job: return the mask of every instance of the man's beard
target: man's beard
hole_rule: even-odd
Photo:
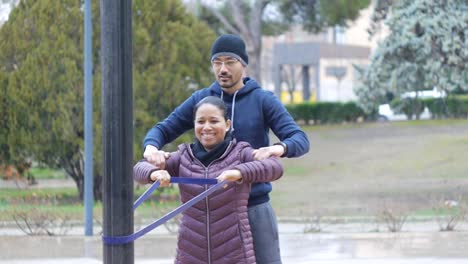
[[[227,89],[233,88],[235,85],[235,83],[231,83],[230,85],[224,85],[220,84],[221,87]]]
[[[236,82],[232,81],[232,76],[226,75],[221,75],[218,77],[218,81],[219,84],[222,88],[227,89],[233,88],[238,82],[238,81]],[[232,82],[231,81],[228,85],[228,83],[221,82],[219,79],[221,79],[222,78],[229,78]]]

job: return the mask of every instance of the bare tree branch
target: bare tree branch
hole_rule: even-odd
[[[265,7],[272,1],[268,0],[258,0],[260,1],[256,1],[252,10],[250,22],[251,36],[252,39],[257,39],[257,41],[254,41],[255,49],[257,49],[261,47],[261,38],[255,38],[255,36],[261,36],[262,34],[262,25],[261,27],[262,22],[262,18]]]
[[[239,29],[241,34],[244,36],[249,36],[249,28],[246,23],[247,22],[244,15],[245,9],[246,8],[242,7],[243,3],[242,1],[230,1],[229,3],[233,11],[232,13],[235,21]]]
[[[218,18],[228,31],[229,31],[234,34],[240,35],[240,33],[238,29],[232,25],[224,15],[217,9],[213,7],[202,3],[203,7],[207,8],[212,14]]]

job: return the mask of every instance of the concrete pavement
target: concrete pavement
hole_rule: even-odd
[[[399,233],[339,233],[288,233],[280,235],[283,264],[316,264],[320,263],[329,264],[383,264],[398,263],[427,264],[455,264],[468,263],[468,253],[465,248],[468,243],[468,232],[403,232]],[[1,236],[0,243],[0,264],[52,264],[56,263],[79,264],[102,264],[102,244],[99,236],[88,237],[72,235],[63,237],[25,236]],[[149,235],[139,239],[135,243],[135,264],[162,263],[173,263],[176,239],[175,235]]]
[[[450,259],[428,258],[401,258],[379,259],[370,258],[372,259],[343,259],[325,260],[321,259],[295,262],[290,262],[287,260],[283,260],[283,264],[355,264],[463,264],[467,263],[468,259]],[[0,261],[0,264],[61,264],[65,263],[70,264],[102,264],[102,261],[91,259],[82,258],[80,259],[60,259],[52,260],[54,259],[36,260],[18,260]],[[134,264],[172,264],[174,260],[160,259],[153,259],[149,260],[136,260]]]

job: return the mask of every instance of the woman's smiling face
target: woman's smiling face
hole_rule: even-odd
[[[223,111],[216,106],[208,103],[205,103],[198,108],[195,114],[195,118],[194,125],[195,135],[197,138],[207,151],[211,150],[223,141],[228,130],[230,126],[230,120],[225,120]]]

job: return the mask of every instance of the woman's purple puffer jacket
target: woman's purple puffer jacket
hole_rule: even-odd
[[[239,169],[243,177],[242,183],[229,182],[226,188],[218,190],[183,213],[179,231],[177,254],[175,263],[194,264],[224,264],[255,263],[255,256],[252,237],[248,220],[247,207],[251,183],[273,181],[281,177],[284,172],[278,158],[271,157],[262,161],[254,161],[252,153],[253,150],[248,143],[242,142],[237,143],[233,140],[223,155],[206,167],[194,157],[189,144],[180,145],[178,151],[171,154],[170,158],[166,162],[166,169],[171,176],[178,176],[198,178],[215,178],[228,169]],[[134,166],[134,179],[140,183],[150,183],[149,175],[157,168],[145,161],[141,161]],[[192,184],[179,185],[181,199],[184,203],[206,190],[210,186],[203,186]]]

